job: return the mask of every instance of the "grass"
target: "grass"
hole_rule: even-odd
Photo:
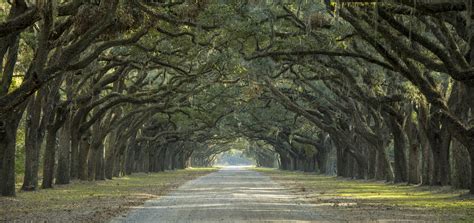
[[[0,197],[0,223],[2,220],[11,221],[15,220],[22,221],[34,220],[37,221],[46,220],[55,222],[58,221],[71,221],[96,222],[105,220],[118,214],[122,213],[132,206],[136,206],[142,204],[145,200],[158,197],[189,180],[212,172],[217,170],[217,168],[189,168],[189,169],[147,174],[142,173],[106,181],[82,182],[77,181],[69,185],[60,186],[56,186],[52,189],[41,190],[34,192],[18,192],[16,198]]]
[[[336,203],[356,203],[357,207],[364,206],[381,207],[381,209],[391,209],[396,208],[402,210],[425,210],[440,216],[453,215],[450,220],[474,222],[474,199],[470,196],[463,196],[469,191],[465,190],[454,190],[447,187],[432,187],[408,185],[394,184],[376,181],[369,181],[344,179],[332,176],[328,176],[299,172],[283,171],[274,169],[256,168],[254,170],[261,172],[271,177],[278,182],[297,190],[315,203],[329,202]]]

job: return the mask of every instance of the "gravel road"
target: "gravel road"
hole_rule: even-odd
[[[218,171],[186,183],[167,195],[155,200],[148,201],[142,206],[134,208],[125,216],[119,217],[112,220],[113,223],[126,222],[219,222],[223,223],[232,222],[297,222],[324,221],[321,216],[317,214],[311,204],[306,203],[292,192],[276,183],[266,176],[254,171],[248,170],[242,167],[225,167]]]

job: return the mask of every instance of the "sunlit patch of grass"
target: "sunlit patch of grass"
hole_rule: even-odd
[[[107,207],[115,208],[113,206],[123,207],[127,206],[127,202],[137,205],[147,199],[155,198],[161,195],[170,189],[178,186],[188,180],[216,171],[218,168],[189,168],[189,169],[146,174],[144,173],[139,173],[111,180],[87,182],[75,181],[68,185],[56,185],[51,189],[44,189],[34,192],[17,192],[17,196],[13,198],[0,197],[0,222],[3,216],[7,216],[11,219],[15,219],[15,215],[30,214],[33,212],[55,212],[63,210],[68,211],[74,211],[82,208]]]
[[[328,176],[292,171],[283,171],[274,169],[262,168],[254,168],[252,169],[263,173],[284,184],[291,186],[293,181],[293,187],[303,188],[308,195],[319,200],[343,200],[347,199],[356,200],[358,203],[371,205],[429,209],[435,211],[441,211],[447,213],[459,213],[469,220],[474,220],[474,199],[464,198],[460,195],[467,193],[467,190],[456,190],[445,187],[433,187],[395,184],[378,181],[374,181],[352,180],[340,178],[333,176]]]

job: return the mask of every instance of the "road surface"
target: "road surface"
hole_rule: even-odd
[[[186,183],[167,195],[155,200],[147,201],[143,206],[134,208],[126,215],[112,220],[113,223],[126,222],[218,222],[222,223],[233,222],[297,222],[324,221],[311,205],[306,203],[287,189],[274,182],[268,177],[254,171],[248,170],[243,167],[225,167],[218,171]]]

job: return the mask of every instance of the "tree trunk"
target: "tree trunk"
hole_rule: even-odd
[[[94,181],[96,177],[95,175],[96,173],[96,161],[98,146],[93,143],[90,145],[89,150],[87,157],[87,180],[90,181]]]
[[[125,174],[127,175],[131,175],[132,173],[133,166],[135,153],[135,149],[133,143],[133,141],[128,147],[127,149],[125,163]]]
[[[54,178],[55,161],[56,147],[57,133],[57,129],[53,128],[56,126],[50,126],[48,128],[46,140],[46,145],[44,154],[43,171],[43,175],[42,188],[52,188],[52,186]]]
[[[47,107],[44,109],[45,113],[51,113],[48,115],[44,115],[48,118],[46,126],[47,130],[46,145],[44,154],[43,159],[43,175],[42,188],[51,188],[54,180],[54,175],[56,158],[57,142],[57,133],[60,127],[64,124],[65,118],[63,109],[58,107],[58,103],[60,99],[58,90],[60,81],[56,81],[50,88],[50,93],[48,96]]]
[[[407,180],[407,166],[405,153],[406,145],[406,141],[402,126],[402,124],[394,118],[392,116],[391,121],[391,127],[394,140],[394,164],[395,166],[394,171],[395,175],[394,180],[395,183],[402,182],[406,182]]]
[[[319,168],[319,173],[322,174],[328,174],[328,162],[329,154],[327,150],[327,148],[326,148],[319,150],[319,151],[317,155],[317,160]]]
[[[375,149],[373,148],[369,148],[367,152],[368,167],[367,178],[368,179],[374,179],[376,174],[377,160],[377,153]]]
[[[336,169],[337,176],[345,176],[345,170],[346,168],[347,162],[345,158],[346,157],[345,155],[344,148],[340,147],[342,146],[337,145],[336,150],[337,150],[336,161],[336,165],[337,171]]]
[[[95,180],[105,180],[105,167],[104,150],[104,146],[105,145],[101,144],[98,149],[97,153],[96,162],[96,171],[95,176],[96,176]]]
[[[420,136],[421,154],[421,184],[424,185],[430,185],[431,183],[431,178],[432,174],[431,173],[433,170],[432,154],[431,152],[429,140],[428,141],[426,130],[425,128],[420,128],[421,132]],[[421,116],[421,112],[419,115]]]
[[[453,187],[463,189],[470,189],[470,183],[471,179],[470,178],[472,170],[471,171],[471,166],[470,162],[469,153],[465,147],[460,143],[456,140],[452,140],[451,154],[452,154],[452,167],[453,172],[452,179],[452,183]]]
[[[163,171],[167,169],[166,166],[166,159],[167,149],[168,148],[164,147],[160,149],[159,155],[157,160],[159,167],[160,167],[158,171]]]
[[[71,146],[70,119],[67,119],[65,123],[62,127],[59,132],[58,161],[57,173],[56,180],[56,184],[70,184],[71,162]]]
[[[411,117],[408,118],[406,126],[406,131],[408,139],[408,177],[408,184],[420,184],[420,170],[419,166],[420,160],[420,151],[419,134],[419,130],[414,122]],[[408,114],[412,114],[412,105],[409,110]]]
[[[419,145],[415,144],[411,144],[409,148],[409,152],[408,157],[409,157],[408,162],[408,183],[411,184],[418,184],[420,181],[419,172]]]
[[[392,170],[392,166],[389,161],[388,155],[385,150],[385,149],[382,145],[377,151],[377,164],[376,175],[375,179],[380,180],[393,181],[394,179],[394,171]]]
[[[29,100],[27,111],[26,125],[25,138],[25,169],[23,185],[22,184],[21,190],[26,191],[33,191],[37,189],[38,185],[38,179],[39,163],[41,143],[40,138],[43,138],[39,135],[40,133],[41,109],[41,98],[38,91],[37,96],[32,96]]]
[[[116,142],[117,130],[115,130],[110,134],[109,135],[107,141],[105,155],[106,156],[105,161],[105,178],[108,179],[112,179],[114,171],[117,154],[118,149],[117,146]]]
[[[87,163],[89,155],[90,149],[90,145],[88,141],[89,140],[89,136],[86,136],[82,137],[79,148],[78,176],[80,180],[88,180],[88,165]]]
[[[440,185],[445,186],[450,184],[450,174],[451,172],[449,152],[451,143],[451,136],[449,132],[448,132],[446,128],[443,128],[441,134],[441,147],[439,163],[439,177]]]
[[[470,194],[474,194],[474,154],[471,153],[471,179]]]
[[[22,112],[19,112],[15,114],[7,114],[4,119],[0,119],[0,192],[2,196],[15,196],[15,164],[16,142],[16,135]]]
[[[79,136],[75,134],[73,129],[72,122],[70,128],[69,132],[71,133],[70,140],[71,138],[70,147],[70,174],[70,178],[73,179],[77,179],[79,175],[79,159],[80,161],[79,155],[80,141],[81,141]]]

